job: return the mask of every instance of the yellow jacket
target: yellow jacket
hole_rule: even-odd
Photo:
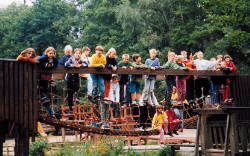
[[[90,64],[91,67],[101,67],[101,65],[106,65],[106,58],[103,54],[100,56],[99,56],[95,54],[94,54],[91,59]]]
[[[152,121],[152,129],[156,129],[163,126],[164,120],[167,120],[168,118],[165,112],[163,110],[162,113],[155,113],[155,114]]]

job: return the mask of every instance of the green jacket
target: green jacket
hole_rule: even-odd
[[[183,70],[188,69],[186,67],[182,67],[175,63],[176,62],[168,61],[167,63],[163,65],[163,68],[168,69],[178,69]]]

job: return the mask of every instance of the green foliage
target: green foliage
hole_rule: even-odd
[[[47,138],[43,137],[38,137],[36,141],[29,146],[29,155],[32,156],[45,156],[45,150],[48,146],[48,142]]]
[[[167,145],[166,145],[159,151],[159,155],[157,156],[175,156],[175,151],[171,149],[171,147]]]
[[[88,46],[92,49],[97,45],[101,45],[105,47],[105,52],[111,47],[116,48],[119,56],[124,53],[132,54],[135,53],[140,53],[145,60],[148,56],[148,49],[155,48],[160,51],[159,55],[162,63],[165,62],[166,54],[169,49],[178,52],[183,49],[192,52],[199,50],[204,51],[207,58],[220,54],[231,54],[240,70],[249,73],[250,61],[250,15],[250,5],[248,0],[147,0],[35,0],[33,6],[27,6],[23,5],[17,6],[13,4],[6,8],[0,8],[0,57],[15,58],[19,52],[28,47],[34,47],[40,55],[48,46],[54,46],[58,52],[58,56],[63,56],[62,49],[66,44],[70,44],[74,47],[79,47]]]

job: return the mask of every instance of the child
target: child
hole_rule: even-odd
[[[39,83],[41,98],[41,102],[47,109],[50,114],[50,115],[54,116],[54,111],[52,107],[50,106],[50,102],[48,90],[48,86],[49,82],[51,79],[51,74],[42,74],[40,79]],[[56,57],[56,50],[52,47],[48,47],[45,51],[44,55],[39,58],[38,61],[40,67],[44,69],[54,68],[57,67],[58,63],[58,61]]]
[[[176,78],[175,76],[169,75],[170,76],[166,76],[165,82],[166,80],[166,84],[167,88],[166,86],[165,101],[165,105],[167,106],[171,104],[171,97],[173,89],[173,86],[175,86]],[[173,69],[188,70],[186,67],[182,67],[176,64],[175,61],[176,54],[173,52],[168,52],[168,61],[164,66],[163,64],[163,68],[168,69]]]
[[[130,86],[131,100],[132,98],[132,104],[138,104],[139,102],[140,97],[141,99],[141,86],[142,76],[140,75],[132,75]],[[145,65],[141,63],[141,56],[138,54],[133,54],[132,57],[133,61],[134,61],[132,65],[134,69],[146,68],[146,66]]]
[[[176,115],[174,110],[173,109],[172,105],[170,105],[168,109],[165,111],[167,112],[165,112],[168,117],[168,129],[169,133],[167,133],[171,136],[173,136],[173,133],[177,135],[178,135],[177,131],[178,131],[179,126],[181,122],[181,120],[179,120],[179,119]]]
[[[122,75],[121,74],[119,83],[120,85],[120,102],[128,102],[130,101],[129,88],[130,76],[128,75]],[[130,62],[129,61],[130,56],[127,54],[123,54],[122,57],[122,62],[121,60],[118,64],[118,67],[120,67],[124,69],[128,68],[132,68],[132,63]]]
[[[159,104],[154,94],[154,87],[156,79],[156,76],[154,75],[146,75],[145,78],[145,82],[144,91],[142,97],[143,102],[144,104],[147,103],[151,105],[157,105]],[[156,58],[157,54],[157,53],[156,49],[151,49],[149,52],[150,56],[151,57],[147,59],[145,63],[145,65],[149,67],[151,70],[155,70],[160,68],[160,63],[158,58]]]
[[[65,55],[59,60],[59,64],[57,65],[64,66],[65,66],[65,64],[70,57],[71,57],[73,49],[72,49],[71,45],[66,45],[64,49],[64,53]]]
[[[120,91],[119,80],[118,75],[114,74],[113,73],[110,86],[109,99],[109,100],[113,102],[114,112],[115,116],[118,116],[119,110],[118,103],[119,105],[120,95]]]
[[[164,130],[166,134],[167,132],[168,134],[168,118],[166,114],[163,110],[163,106],[161,105],[157,105],[156,108],[156,112],[153,118],[152,123],[152,129],[156,129],[160,132],[160,136],[159,140],[161,144],[164,144],[165,143],[164,136]]]
[[[67,99],[70,112],[71,111],[73,111],[73,107],[72,109],[73,103],[73,97],[74,93],[77,93],[80,87],[80,76],[77,72],[77,74],[68,73],[65,78],[67,83]],[[81,57],[81,49],[77,48],[74,51],[74,56],[70,57],[66,63],[65,62],[65,67],[77,68],[84,67],[88,67],[88,63],[82,60]]]
[[[24,50],[23,50],[20,55],[15,59],[18,61],[28,61],[32,63],[36,63],[35,52],[36,51],[32,48],[28,48]]]
[[[104,82],[103,75],[97,74],[90,74],[91,76],[93,87],[92,95],[95,96],[100,96],[102,100],[103,98],[104,93],[105,89],[104,86]],[[106,59],[104,55],[103,54],[103,47],[101,46],[97,46],[95,49],[95,53],[96,54],[92,55],[90,66],[92,67],[101,68],[105,68],[106,63]],[[108,108],[106,104],[101,100],[101,104],[99,107],[99,111],[101,116],[101,120],[102,128],[109,128],[107,121],[108,115]]]
[[[114,48],[110,48],[107,53],[106,55],[106,59],[107,63],[106,64],[106,68],[113,70],[111,71],[116,71],[117,69],[116,53],[116,50]],[[104,98],[107,99],[108,99],[110,90],[110,87],[111,75],[106,74],[105,76],[104,74],[104,83],[105,87]]]
[[[101,46],[97,46],[95,49],[95,53],[96,54],[92,55],[92,58],[90,64],[91,67],[104,68],[105,68],[106,63],[106,59],[104,55],[103,54],[103,47]],[[104,93],[104,82],[103,75],[97,74],[91,74],[91,76],[93,83],[93,89],[92,94],[93,96],[97,96],[99,92],[99,95],[103,97]]]
[[[80,74],[80,75],[83,79],[87,79],[87,94],[88,98],[91,98],[93,88],[92,83],[93,83],[91,78],[90,74]],[[90,66],[90,62],[91,58],[89,57],[90,53],[90,48],[88,47],[84,47],[83,46],[82,51],[81,59],[89,65],[87,66]]]
[[[202,97],[202,90],[201,90],[203,87],[203,94],[205,97],[209,95],[210,83],[208,77],[204,76],[200,76],[195,80],[195,84],[196,98],[198,98],[198,99]],[[210,70],[214,68],[218,62],[216,61],[210,61],[203,59],[203,52],[199,51],[194,55],[198,57],[196,58],[198,59],[194,60],[194,65],[196,66],[197,70]]]
[[[237,70],[236,66],[235,66],[233,61],[231,57],[232,56],[226,55],[224,57],[224,62],[221,62],[221,70],[226,73],[229,73]],[[223,99],[225,101],[227,101],[230,97],[230,86],[231,80],[229,78],[225,78],[227,79],[224,81],[226,81],[224,86],[222,86],[224,90]]]
[[[177,99],[177,103],[180,104],[185,100],[186,92],[186,81],[185,76],[176,76],[176,85],[178,97]],[[183,62],[183,57],[182,55],[178,55],[177,57],[177,61],[176,64],[182,67],[185,67],[185,64]]]

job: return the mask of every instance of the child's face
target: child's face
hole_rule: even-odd
[[[70,54],[71,56],[72,52],[70,49],[66,49],[65,51],[65,55],[69,56]]]
[[[138,57],[135,61],[135,62],[140,63],[141,61],[141,57]]]
[[[163,109],[164,108],[159,107],[161,108],[157,108],[157,112],[160,113],[162,113]]]
[[[74,54],[75,59],[78,60],[81,58],[81,52],[80,51],[76,51]]]
[[[84,53],[86,57],[88,57],[90,53],[90,51],[88,50],[86,50],[82,53]]]
[[[228,58],[225,58],[225,61],[228,62],[230,61],[230,58],[226,57]]]
[[[122,59],[124,63],[128,63],[129,61],[129,57],[123,57]]]
[[[187,52],[186,51],[182,51],[181,54],[184,58],[187,58]]]
[[[174,61],[175,59],[175,55],[174,54],[170,54],[168,57],[169,62],[170,61]]]
[[[211,59],[210,57],[210,61],[216,61],[216,58],[212,57]]]
[[[98,50],[95,51],[98,56],[101,56],[103,52],[104,51]]]
[[[30,58],[32,57],[32,52],[27,52],[26,54],[25,52],[25,57]]]
[[[112,80],[113,83],[118,83],[119,79],[118,81],[118,78],[114,77]]]
[[[217,55],[217,61],[222,61],[223,57],[222,55]]]
[[[48,58],[52,58],[55,57],[55,52],[53,51],[49,51],[47,54]]]
[[[197,57],[199,59],[203,59],[203,53],[202,52],[198,52]]]
[[[116,56],[116,52],[112,51],[109,56],[111,58],[115,58]]]
[[[155,58],[157,54],[155,51],[151,51],[150,54],[150,58]]]

